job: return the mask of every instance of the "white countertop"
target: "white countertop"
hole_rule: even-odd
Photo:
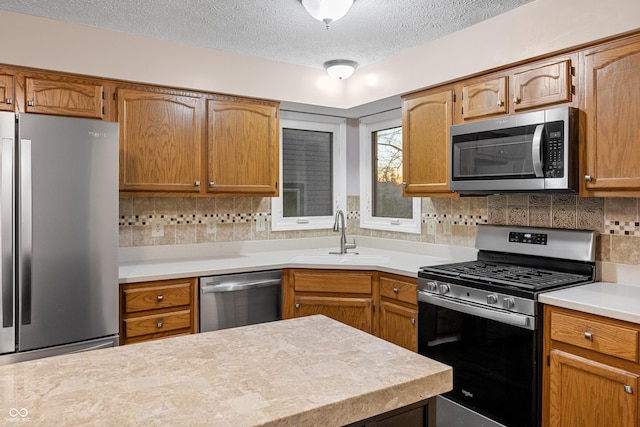
[[[582,311],[587,313],[599,315],[640,324],[640,286],[603,282],[597,282],[589,284],[545,293],[539,295],[539,301],[551,305]]]
[[[320,238],[291,241],[257,242],[253,244],[225,244],[175,247],[128,248],[128,253],[121,257],[119,271],[119,283],[127,283],[224,274],[286,268],[315,268],[365,270],[375,270],[412,277],[417,277],[418,270],[421,266],[476,259],[477,253],[474,248],[460,247],[370,238],[359,238],[360,243],[356,249],[349,251],[357,254],[339,256],[328,253],[337,250],[338,238]]]
[[[197,334],[0,366],[0,424],[46,426],[277,426],[344,425],[422,401],[452,389],[452,371],[450,367],[323,316],[312,316]]]

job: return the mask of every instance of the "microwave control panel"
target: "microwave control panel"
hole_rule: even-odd
[[[546,123],[545,126],[547,140],[546,149],[546,158],[544,164],[544,174],[545,178],[560,178],[564,177],[564,154],[563,121]]]

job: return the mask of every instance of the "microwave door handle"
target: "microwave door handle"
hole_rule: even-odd
[[[539,124],[535,129],[532,141],[532,160],[534,172],[536,177],[540,178],[544,178],[542,167],[541,145],[542,143],[542,133],[544,128],[544,124]]]

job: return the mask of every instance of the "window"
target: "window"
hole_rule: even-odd
[[[365,228],[412,233],[421,233],[421,228],[420,198],[402,198],[402,125],[400,109],[360,119],[360,194],[361,228]]]
[[[272,199],[272,231],[332,228],[334,221],[334,215],[337,209],[346,209],[346,120],[341,118],[283,111],[281,115],[281,149],[280,174],[282,183],[280,197]]]

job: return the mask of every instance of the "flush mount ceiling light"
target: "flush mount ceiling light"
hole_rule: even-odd
[[[354,72],[358,65],[357,62],[349,60],[332,60],[324,63],[324,67],[329,75],[336,78],[341,79],[345,79],[351,76]]]
[[[303,6],[312,17],[326,24],[326,28],[329,29],[329,24],[343,17],[348,11],[355,0],[300,0]]]

